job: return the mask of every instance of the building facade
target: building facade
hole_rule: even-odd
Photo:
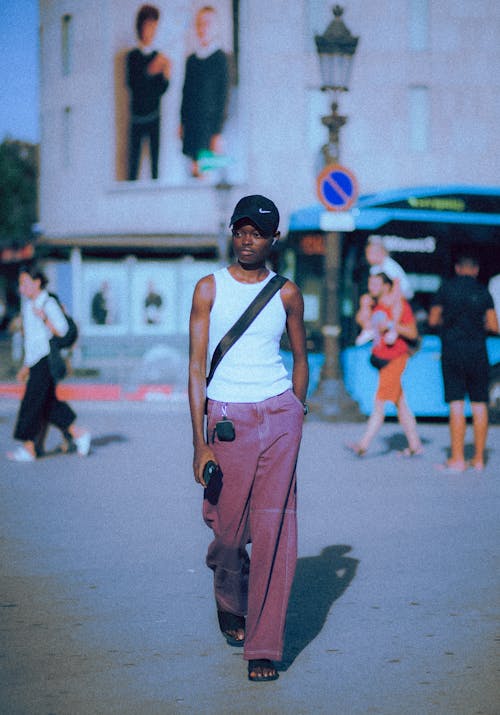
[[[137,19],[141,2],[134,0],[40,0],[41,110],[40,236],[36,245],[47,262],[53,285],[81,325],[81,350],[90,352],[107,340],[124,341],[140,350],[150,344],[185,336],[192,288],[197,279],[213,269],[224,249],[232,204],[243,194],[260,193],[273,197],[282,212],[281,232],[286,233],[288,218],[296,208],[316,202],[316,177],[322,167],[321,148],[328,136],[320,118],[330,112],[328,97],[322,91],[314,35],[322,34],[332,19],[331,4],[322,0],[299,0],[286,4],[252,0],[213,0],[208,37],[203,37],[199,3],[188,0],[154,2],[160,13],[151,44],[139,47],[146,63],[158,57],[156,66],[144,64],[143,75],[160,77],[160,60],[167,59],[167,68],[157,83],[162,91],[155,101],[145,88],[137,101],[131,67],[138,44]],[[355,173],[362,194],[407,186],[456,183],[498,184],[498,128],[500,116],[500,53],[497,39],[500,28],[500,6],[492,0],[442,0],[379,0],[372,4],[350,0],[342,17],[354,36],[360,36],[349,91],[341,96],[339,112],[349,118],[341,133],[341,161]],[[132,128],[147,138],[156,126],[159,147],[143,139],[137,174],[130,174]],[[192,150],[187,139],[204,131],[210,138]],[[219,119],[212,119],[222,96]]]

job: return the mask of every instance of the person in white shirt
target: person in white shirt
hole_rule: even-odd
[[[56,387],[49,368],[50,339],[53,335],[64,336],[68,329],[67,321],[56,299],[50,296],[46,289],[48,281],[43,272],[34,267],[22,268],[19,277],[19,292],[24,299],[22,309],[24,340],[24,363],[18,373],[18,380],[27,384],[18,414],[13,438],[22,442],[15,450],[7,453],[7,459],[19,462],[33,462],[36,458],[35,441],[47,422],[56,426],[64,433],[68,432],[72,437],[80,455],[85,456],[89,453],[91,437],[89,431],[75,425],[76,415],[68,404],[59,400],[56,395]]]
[[[385,273],[394,283],[398,281],[400,293],[407,300],[413,299],[413,292],[407,275],[401,265],[391,258],[380,236],[372,236],[368,241],[365,251],[366,259],[370,266],[370,274]]]
[[[381,274],[387,275],[393,281],[393,287],[391,291],[390,300],[393,307],[394,323],[399,322],[402,306],[402,298],[409,301],[413,296],[413,290],[407,275],[401,265],[391,258],[384,244],[381,236],[370,236],[365,249],[365,256],[370,268],[370,275]],[[359,346],[373,340],[374,335],[372,330],[368,327],[371,315],[371,309],[367,313],[367,325],[362,325],[363,329],[354,343]],[[395,331],[390,330],[386,338],[389,345],[397,339]],[[368,302],[368,294],[361,296],[360,307],[366,309]]]

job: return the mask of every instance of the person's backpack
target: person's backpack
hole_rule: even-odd
[[[65,335],[59,336],[54,335],[51,339],[51,342],[59,349],[66,349],[70,348],[74,345],[78,338],[79,333],[77,325],[71,316],[66,312],[57,295],[53,293],[49,293],[49,296],[56,300],[64,315],[68,325],[68,329]]]

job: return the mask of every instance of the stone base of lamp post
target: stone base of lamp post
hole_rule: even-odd
[[[366,420],[361,413],[357,404],[348,394],[341,379],[335,378],[323,378],[318,388],[312,397],[308,400],[311,416],[315,416],[319,419],[327,421],[338,422],[360,422]]]
[[[319,419],[334,421],[359,421],[363,419],[356,402],[349,396],[343,384],[340,358],[341,350],[339,341],[341,331],[339,302],[338,297],[341,278],[341,235],[337,232],[328,232],[325,237],[325,296],[324,323],[322,327],[323,345],[325,361],[321,371],[320,382],[317,389],[309,401],[311,413],[317,415]]]

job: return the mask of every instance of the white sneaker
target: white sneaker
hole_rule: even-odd
[[[355,346],[361,346],[373,340],[374,338],[374,331],[370,329],[363,329],[357,337],[355,341]]]
[[[15,450],[6,454],[7,458],[11,461],[22,462],[34,462],[36,458],[23,446],[18,446]]]
[[[91,435],[88,430],[81,435],[73,440],[76,446],[78,455],[83,456],[88,456],[90,450],[91,440]]]

